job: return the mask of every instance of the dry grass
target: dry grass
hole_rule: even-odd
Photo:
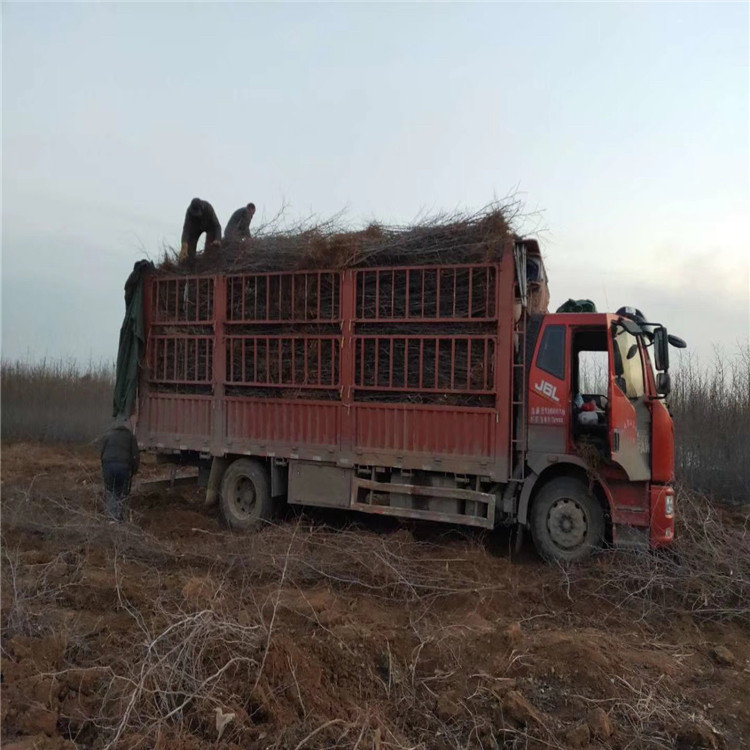
[[[730,357],[719,351],[709,365],[687,357],[674,372],[670,406],[675,422],[677,477],[686,485],[726,503],[750,503],[750,347],[745,346]]]
[[[0,369],[0,386],[2,393],[2,439],[12,441],[24,441],[86,443],[95,439],[105,431],[111,422],[112,400],[114,385],[114,366],[103,363],[82,367],[75,361],[45,360],[35,363],[19,362],[2,362]]]

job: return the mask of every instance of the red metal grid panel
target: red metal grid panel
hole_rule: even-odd
[[[150,322],[157,325],[164,324],[178,325],[183,324],[199,325],[212,323],[214,313],[214,277],[173,277],[171,278],[154,278],[151,282],[152,318]]]
[[[340,384],[339,365],[341,342],[341,336],[296,335],[263,335],[241,336],[230,335],[226,337],[227,347],[227,384],[241,385],[286,387],[295,386],[309,388],[338,388]]]
[[[356,322],[451,322],[488,321],[496,319],[495,281],[496,265],[452,265],[404,268],[404,267],[361,269],[356,272]]]
[[[148,399],[146,432],[154,435],[167,436],[175,436],[186,435],[210,438],[212,431],[212,397],[208,396],[158,393],[151,392]]]
[[[213,336],[207,335],[153,335],[149,336],[149,346],[148,351],[151,382],[190,385],[203,385],[211,383],[213,376]]]
[[[288,272],[233,275],[226,278],[227,312],[226,319],[228,323],[272,324],[281,322],[314,323],[337,322],[340,318],[341,286],[341,272],[323,271]]]
[[[356,349],[355,387],[361,390],[386,390],[400,392],[493,394],[495,389],[494,366],[495,336],[486,335],[359,335],[354,337]]]
[[[339,415],[340,405],[336,402],[312,402],[299,400],[291,401],[271,399],[254,399],[227,397],[225,401],[226,407],[226,438],[233,441],[239,440],[265,444],[283,444],[288,447],[297,447],[306,445],[339,446]]]
[[[439,455],[462,455],[476,457],[494,457],[493,437],[496,417],[494,410],[431,407],[396,404],[392,405],[378,404],[358,404],[353,407],[355,414],[355,448],[376,451],[401,451]]]

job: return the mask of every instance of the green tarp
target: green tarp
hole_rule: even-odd
[[[572,300],[574,299],[569,299],[556,310],[557,313],[576,313],[580,312],[589,313],[596,313],[597,311],[593,301],[586,299]]]
[[[142,260],[136,263],[125,285],[125,299],[126,311],[120,333],[116,373],[116,380],[113,399],[113,416],[129,417],[133,412],[137,395],[139,366],[145,346],[145,332],[143,302],[144,279],[146,272],[154,269],[154,265],[149,261]]]

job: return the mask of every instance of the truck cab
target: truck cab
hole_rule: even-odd
[[[522,495],[535,496],[528,519],[538,547],[548,549],[548,556],[575,559],[592,536],[602,532],[618,546],[663,546],[674,538],[674,444],[672,420],[664,401],[669,389],[666,328],[638,321],[624,309],[620,314],[586,313],[562,313],[533,316],[528,323],[533,355],[528,367],[526,466],[529,472]],[[543,490],[555,498],[540,504],[537,495]],[[660,352],[653,366],[650,350]],[[561,488],[555,492],[549,489],[550,482]],[[586,485],[587,493],[576,492]]]

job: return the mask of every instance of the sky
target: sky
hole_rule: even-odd
[[[748,3],[298,4],[141,3],[63,4],[2,3],[2,358],[62,358],[96,362],[114,360],[124,307],[123,284],[135,260],[159,257],[163,245],[178,245],[186,206],[195,195],[211,201],[223,225],[235,208],[253,200],[258,209],[256,224],[284,209],[290,221],[313,214],[325,218],[343,211],[354,227],[376,220],[403,224],[426,212],[476,210],[494,199],[516,193],[526,207],[518,229],[539,237],[546,261],[554,309],[568,298],[591,298],[602,311],[633,304],[687,340],[691,354],[709,358],[716,345],[729,352],[747,343],[750,332],[750,23]]]

